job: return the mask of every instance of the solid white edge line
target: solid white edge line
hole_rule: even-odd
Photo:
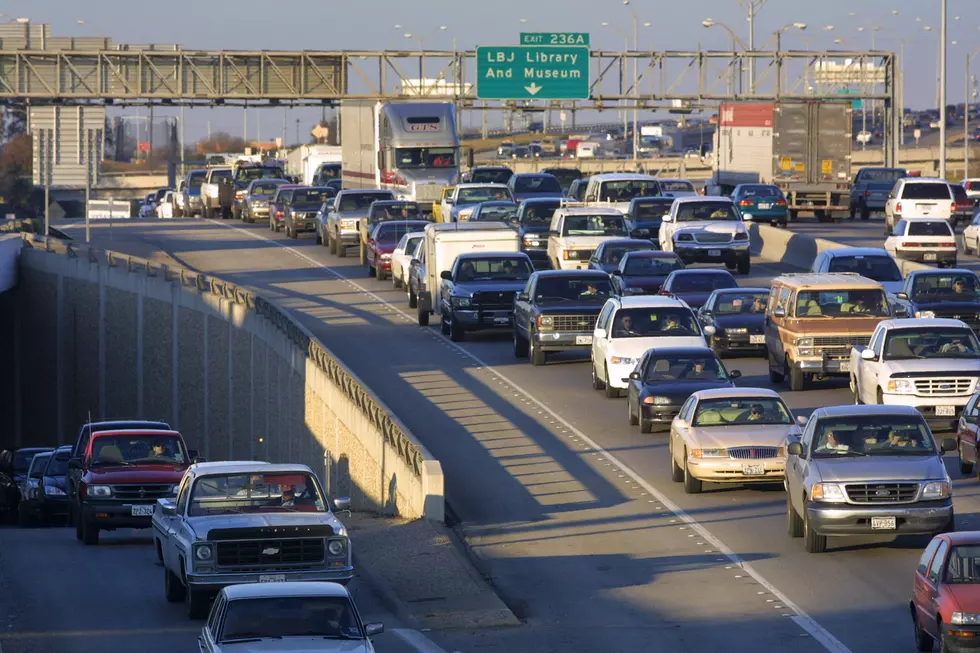
[[[410,629],[397,628],[389,631],[394,635],[401,639],[410,646],[420,653],[446,653],[445,650],[433,642],[419,631]]]
[[[427,331],[469,358],[523,395],[587,444],[596,452],[611,462],[707,541],[711,543],[717,552],[723,555],[745,572],[795,615],[792,620],[831,653],[852,653],[847,647],[768,581],[748,563],[657,489],[619,459],[607,451],[544,403],[466,348],[445,338],[432,329]],[[211,220],[215,224],[245,234],[253,238],[273,243],[317,267],[346,282],[390,309],[415,322],[413,317],[358,283],[289,245],[249,230]]]

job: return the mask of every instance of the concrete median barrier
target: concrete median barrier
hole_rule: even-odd
[[[24,234],[19,266],[14,352],[16,375],[23,389],[14,407],[18,428],[3,446],[52,445],[71,443],[79,426],[90,417],[142,417],[166,420],[209,459],[306,463],[318,472],[331,496],[351,496],[354,509],[407,518],[445,519],[442,466],[359,378],[286,312],[264,298],[234,284],[187,270],[58,240]]]

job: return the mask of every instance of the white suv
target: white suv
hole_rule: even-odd
[[[948,183],[944,179],[932,178],[903,178],[898,181],[891,192],[885,206],[885,236],[889,237],[898,221],[907,218],[939,218],[950,220],[955,212],[955,201]]]
[[[593,335],[591,355],[592,385],[595,390],[604,390],[607,397],[616,397],[628,387],[629,376],[644,353],[653,347],[706,347],[708,338],[715,333],[714,327],[701,325],[694,312],[684,301],[670,297],[653,295],[616,297],[608,299],[598,318]]]
[[[580,207],[569,208],[563,207],[556,210],[552,216],[547,245],[547,256],[554,270],[588,269],[591,257],[601,243],[608,240],[628,238],[632,227],[621,212],[615,209],[604,207]]]
[[[662,250],[676,253],[685,263],[724,263],[729,270],[736,270],[741,274],[749,274],[750,268],[749,233],[733,201],[727,197],[704,197],[697,196],[676,198],[668,215],[664,216],[659,233],[659,241]]]

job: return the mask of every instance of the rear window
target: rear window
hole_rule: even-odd
[[[523,223],[534,223],[541,224],[550,222],[554,213],[560,205],[560,202],[556,201],[552,203],[537,202],[526,206],[522,219]]]
[[[944,221],[909,221],[908,232],[908,236],[953,236],[952,232],[948,223]]]
[[[337,194],[333,189],[300,189],[293,192],[291,203],[293,204],[314,205],[319,206]]]
[[[211,179],[215,180],[228,178],[229,180],[232,176],[232,170],[222,169],[220,170],[216,170],[211,172]]]
[[[677,257],[666,257],[634,256],[628,257],[625,263],[625,267],[624,274],[628,276],[665,276],[674,270],[683,269],[684,265]]]
[[[753,186],[747,186],[742,188],[741,193],[742,197],[782,197],[782,193],[778,187],[769,185],[755,185]]]
[[[32,478],[40,478],[44,475],[44,471],[51,456],[51,454],[38,454],[33,461],[33,465],[30,476]]]
[[[865,181],[876,182],[896,182],[900,179],[907,176],[905,169],[869,169],[861,172],[862,179]]]
[[[206,173],[203,172],[199,173],[192,173],[189,178],[188,187],[191,188],[200,188],[205,180]]]
[[[902,194],[902,199],[913,200],[950,200],[952,198],[948,184],[938,183],[909,183],[905,185]]]
[[[972,181],[968,182],[966,186],[967,190],[974,191],[980,191],[980,181]]]
[[[903,277],[895,261],[889,256],[882,255],[880,256],[837,256],[831,259],[828,271],[832,273],[848,272],[855,273],[879,282],[887,282],[902,281]]]
[[[373,202],[393,199],[390,193],[352,193],[344,194],[340,201],[339,212],[364,210],[368,208]]]
[[[561,193],[561,188],[560,184],[556,178],[550,175],[546,176],[521,176],[516,179],[514,187],[515,191],[519,193],[541,193],[546,192]]]
[[[644,200],[640,201],[634,200],[632,218],[639,221],[657,219],[661,218],[669,213],[674,199],[665,199],[663,200]]]
[[[737,284],[732,276],[722,273],[718,274],[713,273],[709,274],[697,273],[695,274],[688,274],[678,275],[674,277],[670,284],[670,288],[671,292],[708,292],[719,289],[724,289],[737,287]]]
[[[482,170],[476,170],[471,173],[470,183],[499,183],[506,184],[513,175],[513,172],[508,169],[486,169]]]
[[[682,181],[669,181],[671,182],[660,181],[660,187],[662,192],[694,192],[694,187],[690,182]]]

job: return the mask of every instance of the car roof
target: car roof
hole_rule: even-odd
[[[106,421],[92,422],[87,422],[82,428],[88,427],[94,430],[98,427],[108,427],[124,425],[157,426],[164,426],[166,431],[170,429],[169,424],[163,421],[134,419],[130,420],[126,419],[115,419]],[[100,429],[105,431],[105,428]]]
[[[591,178],[601,181],[616,180],[657,180],[656,178],[650,175],[635,173],[623,173],[617,172],[615,173],[601,173],[593,175]]]
[[[171,436],[182,437],[178,431],[167,429],[137,428],[118,428],[116,429],[109,429],[93,431],[91,436],[93,439],[104,436],[123,435],[148,435]]]
[[[509,167],[501,165],[487,165],[485,166],[474,166],[469,172],[471,173],[478,170],[483,171],[491,170],[496,171],[512,171]]]
[[[715,357],[715,351],[708,347],[655,347],[648,350],[658,355],[665,355],[669,354],[678,355],[704,355],[713,358]]]
[[[306,465],[295,463],[272,463],[261,461],[222,461],[218,462],[212,462],[196,463],[189,468],[199,476],[214,474],[243,473],[258,472],[271,474],[280,473],[295,473],[299,472],[312,473],[311,469]]]
[[[66,452],[70,452],[74,449],[72,445],[63,445],[55,449],[55,453]]]
[[[728,397],[737,398],[754,397],[781,398],[780,394],[776,391],[768,388],[752,387],[735,387],[733,388],[720,388],[703,390],[693,393],[698,399],[715,398],[724,398]]]
[[[639,295],[637,296],[624,296],[615,299],[624,308],[663,307],[680,307],[689,308],[686,302],[677,298],[667,296],[649,295]]]
[[[916,407],[893,404],[884,405],[868,404],[855,405],[849,404],[817,408],[813,413],[811,418],[830,417],[874,415],[886,416],[890,415],[899,416],[916,416],[922,418]]]
[[[693,184],[690,180],[682,178],[672,178],[656,177],[657,181],[670,182],[682,182],[690,184],[693,186]]]
[[[485,188],[489,188],[508,189],[507,184],[486,182],[468,182],[456,185],[456,189]]]
[[[376,228],[378,229],[389,228],[393,225],[400,225],[415,226],[428,225],[430,221],[417,219],[415,220],[391,220],[379,222]],[[424,235],[424,232],[412,232],[415,233],[419,233]]]
[[[411,200],[407,200],[390,199],[386,200],[378,200],[372,203],[372,206],[377,205],[381,206],[392,205],[414,205],[418,206],[418,202]]]
[[[522,173],[515,173],[513,177],[555,177],[551,173],[541,172],[526,172]]]
[[[493,206],[517,206],[518,203],[510,200],[489,200],[480,203],[477,205],[478,207]]]
[[[892,257],[884,248],[862,247],[842,247],[825,250],[822,253],[834,258],[838,257],[857,256],[886,256],[890,258]]]
[[[918,183],[923,182],[948,184],[947,180],[941,178],[919,177],[904,177],[898,181],[909,183]]]
[[[960,320],[947,318],[913,318],[909,319],[890,319],[879,322],[880,326],[890,329],[906,329],[926,327],[951,328],[970,328],[967,324]]]
[[[653,246],[652,242],[648,240],[631,238],[624,238],[620,239],[612,239],[601,242],[598,247],[633,244],[644,244]]]
[[[521,200],[521,203],[533,204],[544,203],[556,203],[560,204],[562,202],[562,198],[554,197],[532,197]]]
[[[642,196],[640,197],[635,197],[631,199],[631,203],[642,201],[661,201],[667,203],[671,203],[677,199],[673,197],[657,196]],[[663,181],[662,179],[657,181]]]
[[[229,600],[290,597],[296,596],[303,597],[340,597],[349,598],[348,590],[342,585],[338,583],[315,581],[292,581],[276,583],[249,583],[225,586],[222,590]]]
[[[734,294],[739,293],[750,293],[754,292],[763,293],[769,293],[771,288],[765,287],[741,287],[731,288],[717,289],[713,291],[716,294],[723,294],[730,293]]]
[[[980,543],[980,531],[975,530],[971,531],[956,531],[942,534],[943,537],[949,540],[952,545],[956,545],[975,544]]]
[[[917,275],[918,276],[922,275],[945,276],[976,276],[975,272],[971,270],[960,268],[947,268],[945,269],[931,268],[929,269],[913,270],[909,272],[907,276]]]
[[[601,270],[590,269],[576,270],[541,270],[534,273],[540,278],[570,277],[574,278],[591,277],[608,279],[609,275],[605,272]]]
[[[721,201],[727,203],[734,203],[730,197],[722,196],[687,196],[675,198],[676,202],[684,203],[707,202],[717,202]]]
[[[46,452],[54,449],[51,447],[23,447],[25,448],[20,448],[13,450],[16,452],[24,452],[28,453],[33,452]]]
[[[612,207],[592,206],[590,207],[561,207],[557,210],[560,211],[565,215],[614,215],[623,216],[622,212]]]
[[[676,270],[671,273],[673,275],[683,276],[690,275],[716,275],[720,274],[734,277],[731,273],[725,270],[716,269],[694,268],[685,268],[687,269]]]
[[[629,251],[624,254],[624,258],[670,258],[674,259],[679,258],[674,252],[668,252],[660,250],[651,249],[649,250],[635,250]]]
[[[526,253],[520,252],[490,251],[488,252],[465,252],[458,255],[456,260],[473,259],[500,258],[528,258]]]

